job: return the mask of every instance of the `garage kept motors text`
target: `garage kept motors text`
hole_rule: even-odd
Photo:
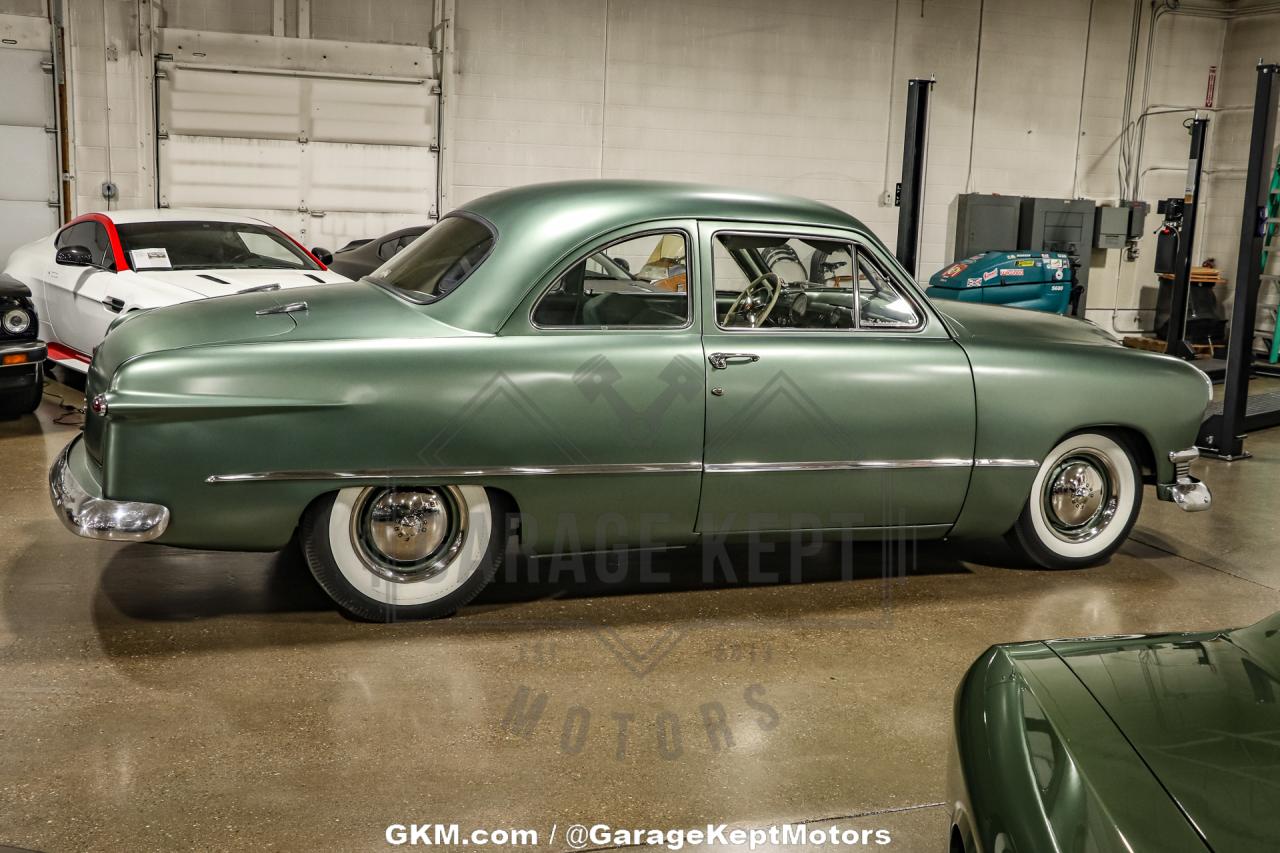
[[[751,850],[792,846],[869,847],[891,845],[892,837],[888,829],[857,829],[835,825],[818,827],[804,824],[785,824],[751,828],[730,827],[726,824],[706,824],[704,828],[670,829],[614,827],[604,823],[583,824],[575,822],[564,830],[564,843],[573,850],[638,846],[659,847],[674,851],[703,846],[733,846]],[[540,839],[539,830],[527,828],[472,829],[464,835],[458,824],[397,824],[386,826],[384,836],[387,843],[394,846],[457,846],[527,847],[538,846]],[[547,838],[547,844],[556,844],[558,825],[553,824]]]

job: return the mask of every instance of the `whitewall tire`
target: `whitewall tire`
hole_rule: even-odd
[[[301,527],[301,544],[309,566],[318,583],[341,608],[357,618],[374,621],[447,617],[473,599],[493,577],[505,549],[505,523],[486,490],[478,486],[392,486],[346,488],[316,500],[304,515]]]
[[[1023,511],[1010,533],[1009,540],[1033,561],[1047,568],[1072,568],[1093,565],[1106,560],[1127,538],[1140,512],[1142,497],[1142,479],[1134,454],[1124,442],[1107,433],[1083,432],[1067,437],[1050,451],[1039,468]]]

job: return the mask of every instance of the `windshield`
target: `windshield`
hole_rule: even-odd
[[[393,288],[414,301],[435,301],[453,290],[484,261],[495,243],[495,233],[483,223],[468,216],[449,216],[442,220],[367,277],[375,282]]]
[[[274,269],[319,270],[319,265],[287,237],[271,226],[230,222],[183,221],[179,222],[153,222],[120,224],[117,231],[134,270]]]

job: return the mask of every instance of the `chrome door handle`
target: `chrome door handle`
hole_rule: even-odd
[[[731,362],[738,362],[753,363],[757,362],[761,359],[757,354],[749,353],[731,353],[715,352],[708,355],[707,359],[713,369],[721,370],[727,368]]]

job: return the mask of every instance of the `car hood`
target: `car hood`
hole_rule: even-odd
[[[1051,342],[1103,346],[1121,346],[1114,336],[1092,323],[1081,319],[1016,308],[954,301],[935,300],[930,303],[936,311],[942,315],[956,336],[961,339],[994,339],[1022,342]]]
[[[283,289],[349,281],[345,276],[330,270],[235,269],[209,269],[205,270],[156,270],[142,271],[135,273],[147,280],[160,281],[182,288],[197,297],[209,297],[229,295],[253,288],[277,284]]]
[[[1208,843],[1215,850],[1270,850],[1280,832],[1280,734],[1280,613],[1248,628],[1222,632],[1048,642],[1095,698]]]

